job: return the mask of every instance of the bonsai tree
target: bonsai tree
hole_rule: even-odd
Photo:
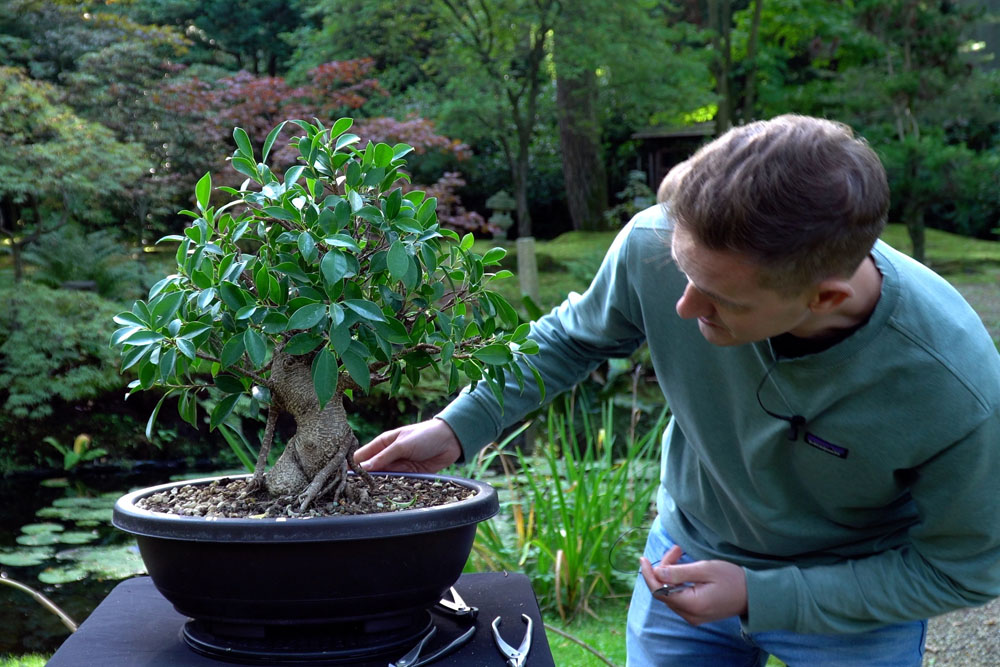
[[[197,211],[181,211],[194,220],[183,232],[160,240],[177,242],[176,273],[162,279],[128,311],[118,314],[111,344],[120,348],[123,369],[137,372],[128,394],[156,386],[167,388],[150,418],[150,427],[167,397],[177,397],[181,417],[197,427],[197,395],[214,386],[218,400],[208,418],[210,429],[220,428],[236,450],[239,436],[224,424],[241,397],[249,396],[255,406],[266,405],[266,423],[248,490],[279,496],[295,493],[300,512],[324,495],[340,502],[362,502],[372,478],[352,460],[358,443],[347,420],[345,400],[386,382],[393,393],[404,381],[417,386],[424,368],[443,375],[451,392],[466,382],[486,382],[499,399],[507,377],[523,386],[524,374],[517,360],[538,350],[508,302],[489,287],[510,271],[494,270],[506,251],[496,247],[481,255],[473,252],[473,237],[440,227],[435,212],[436,200],[417,190],[403,194],[398,182],[409,177],[401,170],[411,146],[370,143],[360,150],[358,135],[347,133],[354,121],[343,117],[330,127],[297,120],[283,122],[269,133],[258,155],[244,129],[236,128],[231,166],[248,178],[239,189],[220,187],[229,201],[213,206],[211,177],[207,174],[196,184]],[[290,141],[299,151],[298,163],[279,176],[267,166],[268,155],[285,126],[305,132]],[[283,411],[293,416],[296,429],[271,469],[266,467],[278,417]],[[350,470],[365,484],[348,484]]]

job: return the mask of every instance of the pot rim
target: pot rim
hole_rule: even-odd
[[[153,538],[215,542],[317,542],[388,538],[457,528],[487,520],[497,514],[499,506],[496,490],[486,482],[466,478],[437,474],[392,472],[372,474],[449,481],[477,490],[473,496],[453,503],[425,508],[413,508],[375,514],[311,517],[238,518],[181,516],[142,509],[134,505],[139,499],[170,488],[193,484],[206,484],[216,480],[247,478],[251,475],[221,475],[166,483],[129,492],[118,499],[113,510],[112,523],[116,528],[134,535]]]

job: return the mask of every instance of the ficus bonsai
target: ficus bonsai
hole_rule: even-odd
[[[225,425],[239,398],[249,396],[256,410],[266,405],[266,422],[248,490],[266,489],[272,496],[296,494],[300,512],[322,496],[341,502],[363,500],[365,485],[347,485],[350,470],[371,485],[370,476],[352,461],[358,442],[346,418],[345,399],[387,382],[391,393],[404,381],[417,386],[424,368],[443,375],[451,392],[466,382],[486,382],[499,399],[507,377],[524,384],[524,372],[516,361],[538,349],[509,303],[489,287],[511,272],[495,269],[506,252],[501,247],[475,254],[472,235],[461,236],[437,223],[434,198],[400,188],[408,145],[367,144],[363,149],[348,117],[327,128],[318,122],[286,121],[270,131],[258,155],[244,129],[236,128],[231,166],[247,177],[240,188],[219,187],[229,201],[213,206],[211,178],[207,173],[195,186],[196,211],[181,211],[194,220],[181,234],[160,239],[177,242],[176,272],[153,285],[147,297],[116,316],[112,345],[120,348],[123,371],[133,368],[138,377],[129,384],[129,394],[159,386],[166,389],[149,420],[148,432],[165,400],[176,396],[181,417],[197,427],[197,395],[213,387],[219,398],[208,419],[239,452],[241,436]],[[304,133],[290,140],[299,152],[298,163],[279,176],[267,166],[268,157],[282,129],[296,127]],[[272,467],[266,467],[280,413],[292,415],[297,429]]]

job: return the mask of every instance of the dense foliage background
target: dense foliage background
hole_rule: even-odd
[[[873,144],[885,161],[893,187],[892,220],[907,224],[915,256],[922,257],[925,226],[992,240],[1000,223],[1000,80],[994,59],[996,2],[887,0],[573,0],[246,0],[236,3],[213,0],[0,0],[0,264],[0,469],[51,462],[57,451],[39,444],[47,435],[69,443],[83,430],[103,429],[102,446],[127,438],[141,455],[167,443],[174,455],[198,449],[186,444],[184,427],[166,422],[154,444],[138,437],[148,406],[118,407],[126,378],[117,377],[106,345],[119,304],[142,294],[164,266],[154,240],[182,229],[196,180],[209,171],[216,183],[237,184],[227,163],[234,125],[245,127],[257,144],[278,121],[295,116],[325,122],[350,114],[364,140],[412,143],[419,151],[411,162],[413,186],[439,198],[439,217],[454,228],[489,236],[552,238],[568,230],[612,230],[649,199],[657,184],[643,182],[644,143],[638,134],[707,126],[705,140],[732,125],[794,111],[848,122]],[[295,154],[278,150],[275,160],[288,163]],[[506,207],[494,194],[508,192]]]

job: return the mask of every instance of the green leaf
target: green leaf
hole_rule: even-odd
[[[288,326],[288,318],[280,312],[274,310],[270,310],[260,323],[261,328],[263,332],[270,334],[280,333],[287,330]]]
[[[145,436],[148,440],[152,440],[152,430],[161,408],[166,399],[173,393],[173,390],[169,390],[163,394],[155,406],[147,422],[145,430]]]
[[[187,357],[193,361],[197,358],[195,345],[190,340],[184,339],[176,339],[175,342],[178,350]]]
[[[321,272],[326,283],[332,285],[344,278],[348,270],[348,263],[346,258],[339,251],[329,250],[324,256],[320,263]]]
[[[160,379],[161,382],[166,383],[175,370],[176,358],[176,349],[172,348],[169,348],[161,355],[159,363]]]
[[[133,334],[144,329],[144,327],[138,326],[131,326],[125,327],[119,329],[114,332],[110,340],[110,347],[116,347]]]
[[[147,330],[138,332],[127,338],[124,342],[124,346],[146,346],[166,339],[165,335],[152,331]]]
[[[227,341],[222,350],[220,357],[222,367],[227,368],[239,361],[246,349],[243,335],[235,335]]]
[[[513,356],[508,346],[501,344],[488,345],[472,353],[473,357],[489,365],[502,365],[513,361]]]
[[[246,157],[250,159],[254,159],[254,153],[250,139],[246,131],[242,128],[236,127],[233,132],[233,136],[240,152]]]
[[[213,410],[210,417],[210,430],[216,429],[219,425],[223,423],[233,410],[236,404],[243,394],[234,394],[228,395],[220,400]]]
[[[346,146],[360,141],[360,137],[354,134],[344,134],[337,139],[335,143],[335,150],[338,151]]]
[[[537,354],[539,350],[539,346],[537,342],[532,339],[528,339],[519,345],[518,351],[524,354]]]
[[[287,121],[282,121],[280,124],[270,131],[266,138],[262,148],[262,154],[261,161],[266,162],[271,149],[278,135],[284,127]]]
[[[215,386],[225,393],[243,393],[245,390],[243,383],[235,376],[227,374],[219,374],[214,380]]]
[[[307,232],[303,232],[298,236],[297,245],[302,256],[307,262],[311,263],[315,261],[318,255],[315,242],[311,235]]]
[[[499,247],[494,247],[486,252],[482,260],[484,265],[493,265],[498,263],[505,257],[507,253],[506,249]]]
[[[243,291],[239,286],[231,282],[225,281],[219,284],[219,293],[221,298],[228,308],[234,312],[238,311],[246,305],[250,305],[244,297]]]
[[[127,311],[114,315],[113,321],[118,324],[128,326],[148,327],[151,322],[144,321],[134,313]]]
[[[288,169],[285,174],[284,181],[285,186],[287,187],[292,185],[299,179],[306,168],[304,165],[297,165]]]
[[[462,238],[460,245],[461,250],[467,251],[471,249],[474,243],[475,239],[472,233],[466,233]]]
[[[402,198],[401,189],[397,188],[392,191],[384,200],[384,214],[387,219],[394,219],[399,213],[401,206]]]
[[[279,206],[268,206],[263,208],[263,212],[272,217],[280,220],[289,221],[297,221],[299,217]]]
[[[379,143],[375,146],[374,153],[374,166],[381,168],[387,168],[395,157],[392,147],[384,143]]]
[[[420,222],[426,224],[427,222],[435,211],[437,203],[437,199],[434,197],[430,197],[421,204],[416,215],[416,219]],[[467,250],[469,248],[463,248]]]
[[[301,355],[310,353],[324,341],[323,337],[314,333],[302,332],[292,337],[288,342],[283,349],[284,352],[291,355]]]
[[[356,190],[351,190],[348,194],[348,201],[351,207],[351,210],[355,212],[359,210],[364,206],[364,201]]]
[[[335,393],[338,382],[338,369],[336,359],[332,352],[324,346],[315,356],[311,369],[314,386],[321,408],[326,405]]]
[[[355,253],[359,253],[362,251],[354,239],[344,234],[336,234],[324,238],[324,243],[332,247],[340,247],[348,249]]]
[[[198,428],[199,424],[197,418],[197,414],[198,402],[194,393],[192,390],[186,390],[181,393],[178,403],[178,412],[182,419],[193,427]]]
[[[257,173],[256,164],[249,159],[237,156],[232,158],[231,163],[235,170],[259,182],[259,174]]]
[[[409,269],[411,261],[406,251],[404,244],[398,240],[393,242],[389,249],[387,256],[387,264],[390,274],[394,280],[401,280],[406,274]]]
[[[337,119],[330,130],[330,136],[333,138],[341,135],[353,126],[354,120],[348,117],[344,117]]]
[[[362,299],[345,299],[342,304],[364,318],[373,321],[386,321],[384,316],[376,304],[370,301]]]
[[[254,368],[260,368],[264,363],[267,352],[266,342],[261,334],[252,328],[245,331],[243,338],[246,350]]]
[[[370,387],[370,373],[366,361],[352,350],[348,350],[341,356],[341,360],[353,380],[367,393]]]
[[[211,176],[210,172],[206,172],[198,181],[195,189],[198,206],[201,211],[205,211],[208,207],[211,193]]]
[[[321,322],[325,317],[327,313],[327,308],[326,304],[320,303],[312,303],[304,306],[295,311],[288,320],[287,330],[294,330],[298,329],[307,330],[312,328]]]
[[[172,292],[156,298],[151,304],[151,314],[153,318],[153,327],[159,327],[171,319],[177,311],[183,301],[185,296],[185,292]]]

